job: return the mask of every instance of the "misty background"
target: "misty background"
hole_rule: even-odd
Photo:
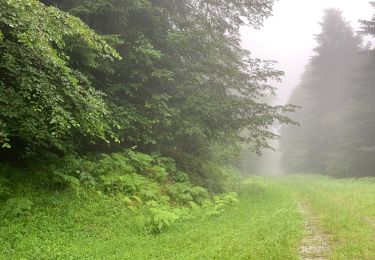
[[[281,0],[275,2],[273,9],[273,15],[264,22],[264,26],[259,29],[247,27],[242,27],[241,32],[242,46],[246,49],[250,50],[253,56],[262,59],[276,61],[275,68],[285,72],[282,82],[273,81],[272,85],[277,88],[277,94],[271,102],[275,104],[283,105],[287,104],[293,91],[301,81],[301,77],[310,59],[314,54],[313,49],[317,46],[316,37],[322,30],[321,26],[324,10],[331,8],[335,8],[341,11],[344,18],[349,24],[353,28],[354,32],[358,31],[361,25],[359,20],[371,20],[373,13],[373,9],[367,0],[318,0],[314,1],[306,0]],[[280,161],[282,156],[279,145],[279,141],[271,141],[271,145],[275,150],[264,149],[261,157],[259,158],[250,152],[244,152],[244,159],[242,163],[243,170],[269,175],[279,175],[285,173]],[[374,41],[371,37],[363,36],[363,44]],[[279,135],[280,128],[276,126],[276,131]]]

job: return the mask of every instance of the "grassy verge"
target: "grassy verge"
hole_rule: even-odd
[[[241,196],[238,206],[217,217],[185,222],[158,236],[154,236],[139,234],[124,238],[120,236],[105,244],[100,244],[95,253],[97,257],[103,252],[107,252],[115,258],[140,259],[266,259],[298,259],[297,250],[301,235],[302,220],[289,191],[277,185],[267,184],[265,190]]]
[[[281,181],[297,192],[299,197],[312,208],[315,214],[317,214],[326,233],[330,234],[331,242],[330,259],[375,259],[375,179],[343,179],[339,180],[318,176],[291,176]]]
[[[0,231],[0,259],[7,259],[194,259],[298,259],[297,250],[302,233],[302,219],[290,190],[276,183],[253,180],[259,184],[250,183],[240,197],[239,203],[218,214],[212,214],[212,207],[200,207],[195,209],[194,218],[179,221],[160,234],[153,234],[144,230],[144,219],[148,213],[137,210],[132,212],[115,196],[106,196],[94,191],[78,197],[72,194],[59,192],[53,193],[33,192],[34,196],[28,197],[35,203],[32,213],[16,218],[1,221]]]

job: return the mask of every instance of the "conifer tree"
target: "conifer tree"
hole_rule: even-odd
[[[281,147],[284,152],[283,163],[287,171],[300,172],[327,173],[332,166],[332,161],[337,153],[339,148],[343,141],[343,129],[347,126],[344,118],[353,89],[353,79],[359,64],[359,46],[361,42],[352,29],[344,19],[340,11],[336,9],[327,9],[321,23],[322,31],[316,38],[318,45],[314,50],[316,54],[310,60],[302,77],[301,83],[294,91],[291,97],[290,102],[301,107],[293,117],[302,126],[298,128],[284,127],[282,131],[282,140]]]

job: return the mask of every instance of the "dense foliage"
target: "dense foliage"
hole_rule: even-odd
[[[103,34],[117,34],[125,41],[117,49],[125,59],[118,64],[113,78],[106,77],[104,90],[111,99],[111,103],[119,117],[120,133],[122,145],[134,144],[144,148],[157,149],[172,156],[181,153],[205,155],[213,144],[235,145],[243,141],[251,142],[255,149],[267,145],[266,140],[276,137],[267,129],[274,120],[289,122],[287,118],[281,116],[280,112],[291,109],[287,107],[275,107],[259,102],[259,98],[266,94],[271,88],[263,83],[270,79],[279,79],[282,73],[271,68],[271,62],[264,62],[250,57],[249,53],[241,48],[238,30],[246,22],[254,26],[259,26],[264,18],[271,14],[272,1],[244,1],[239,3],[235,1],[107,1],[45,1],[46,4],[53,4],[80,17],[92,28]],[[96,75],[99,80],[103,81],[100,75]],[[149,144],[157,144],[150,148]]]
[[[202,185],[210,186],[209,175],[216,174],[214,167],[205,167],[204,162],[208,160],[228,160],[238,155],[242,143],[246,143],[256,153],[263,147],[268,147],[268,141],[277,137],[270,128],[275,122],[292,123],[283,113],[294,110],[292,106],[272,106],[262,101],[266,95],[274,94],[273,88],[266,83],[270,80],[279,80],[283,73],[272,68],[272,62],[253,58],[240,44],[239,27],[245,25],[259,27],[265,18],[271,15],[273,0],[239,1],[216,1],[110,0],[78,1],[64,0],[1,0],[0,36],[0,126],[1,158],[8,161],[25,157],[31,159],[41,155],[56,154],[65,156],[74,153],[84,155],[90,152],[114,152],[129,148],[133,148],[147,153],[158,152],[175,159],[179,168],[183,169]]]
[[[375,164],[373,159],[375,155],[374,121],[375,109],[373,100],[375,96],[374,87],[374,71],[375,67],[374,58],[374,51],[369,47],[362,47],[360,37],[355,35],[353,31],[343,18],[340,11],[332,9],[326,11],[322,24],[322,31],[317,37],[318,46],[315,50],[316,55],[312,57],[303,76],[300,84],[293,93],[290,102],[302,107],[293,118],[301,123],[301,128],[294,128],[284,127],[282,133],[283,138],[281,146],[284,151],[283,163],[285,168],[288,172],[305,172],[322,173],[337,176],[373,176]],[[364,33],[373,34],[372,25],[373,21],[363,22]]]
[[[142,204],[130,196],[131,202],[121,193],[111,195],[107,193],[91,191],[87,188],[81,187],[79,197],[68,190],[50,190],[40,189],[39,182],[31,178],[18,186],[12,185],[10,194],[18,198],[0,206],[0,214],[7,212],[7,216],[1,218],[0,233],[0,259],[9,259],[33,258],[42,259],[150,259],[154,258],[173,259],[202,259],[229,258],[244,259],[261,258],[277,259],[298,258],[297,246],[303,233],[303,220],[298,212],[294,192],[280,185],[258,178],[246,181],[239,203],[233,194],[206,199],[202,207],[195,205],[182,207],[179,202],[172,206],[163,202],[156,205],[147,199],[141,199]],[[160,199],[167,196],[174,201],[180,201],[173,195],[163,193],[163,185],[145,177],[148,191],[151,184],[162,192],[156,194]],[[125,158],[127,154],[117,154],[111,158],[106,158],[107,162],[118,162],[116,158]],[[189,193],[192,187],[186,184],[187,201],[191,200]],[[26,191],[29,195],[29,201],[24,201],[23,195]],[[163,232],[155,235],[161,222]],[[13,214],[17,214],[17,208],[23,212],[16,217],[9,217]],[[121,172],[111,172],[120,176]],[[28,172],[30,176],[36,173]],[[279,221],[273,222],[276,217]]]
[[[161,257],[224,258],[297,258],[296,247],[302,234],[302,219],[297,209],[294,191],[275,183],[260,182],[258,177],[242,183],[237,171],[228,162],[238,158],[241,148],[246,147],[254,155],[278,137],[273,131],[276,123],[295,123],[286,115],[294,110],[295,106],[273,106],[265,101],[275,93],[270,81],[279,81],[284,72],[273,69],[273,62],[256,59],[240,46],[240,26],[260,27],[264,19],[271,15],[274,0],[0,0],[0,258],[92,258],[137,259]],[[361,41],[343,19],[338,10],[327,10],[318,39],[317,55],[312,58],[300,87],[294,93],[292,101],[305,107],[296,116],[306,131],[284,129],[285,162],[292,171],[308,170],[339,175],[352,175],[354,166],[363,175],[370,175],[374,166],[375,143],[371,129],[375,124],[373,113],[375,50],[360,47]],[[363,34],[374,35],[375,18],[371,21],[363,21]],[[176,226],[181,227],[163,237],[162,232]],[[155,251],[155,240],[160,243]],[[197,252],[190,251],[198,246]]]
[[[85,142],[113,141],[114,137],[110,120],[111,113],[108,106],[103,99],[103,94],[92,86],[87,70],[93,69],[105,71],[109,64],[120,57],[115,50],[108,45],[104,38],[98,35],[78,19],[54,8],[48,8],[36,1],[2,1],[0,7],[0,141],[2,157],[16,154],[21,155],[28,155],[47,150],[52,151],[68,151]]]
[[[120,235],[136,233],[139,237],[158,234],[186,220],[204,220],[213,219],[223,214],[226,210],[238,204],[238,195],[234,192],[225,192],[221,194],[211,195],[206,188],[192,185],[187,174],[177,169],[173,161],[156,154],[149,155],[129,150],[120,153],[91,155],[85,158],[72,156],[61,159],[52,157],[50,162],[35,161],[26,168],[19,169],[6,164],[0,165],[0,258],[12,258],[19,253],[34,257],[54,258],[59,255],[77,256],[81,254],[66,249],[71,239],[83,242],[86,238],[95,241],[110,238],[116,233]],[[244,192],[251,192],[248,185]]]

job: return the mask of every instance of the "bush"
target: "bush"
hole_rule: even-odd
[[[111,174],[103,175],[100,179],[100,186],[102,190],[108,194],[115,195],[113,194],[121,193],[129,195],[134,195],[138,192],[139,192],[141,188],[145,182],[145,178],[139,175],[135,174],[122,175],[117,173],[113,173]]]
[[[28,214],[32,208],[32,207],[34,203],[29,200],[29,199],[22,197],[15,197],[17,198],[12,198],[7,200],[6,204],[2,211],[2,215],[5,217],[17,217],[19,216]]]
[[[228,207],[232,206],[237,205],[239,201],[237,193],[233,192],[232,192],[218,196],[214,196],[214,203],[213,208],[208,211],[208,216],[218,216],[222,214]]]
[[[56,170],[51,173],[52,176],[51,183],[56,189],[56,187],[59,189],[71,189],[77,192],[79,191],[80,187],[80,180],[77,178],[73,176],[60,171],[59,171]]]
[[[8,196],[9,196],[11,191],[9,185],[9,180],[2,176],[0,176],[0,200],[4,199]]]
[[[193,185],[186,173],[178,170],[173,160],[156,155],[145,155],[132,150],[108,155],[99,155],[87,157],[80,157],[70,156],[63,158],[51,158],[41,166],[41,161],[37,162],[36,166],[30,165],[22,170],[18,170],[12,167],[0,169],[0,197],[4,203],[0,207],[3,216],[12,217],[26,215],[32,210],[33,202],[24,196],[33,197],[38,209],[43,208],[45,204],[61,213],[71,201],[79,200],[89,208],[93,200],[103,201],[107,200],[114,208],[114,212],[121,214],[126,211],[133,217],[133,221],[139,220],[139,227],[145,228],[150,232],[156,234],[162,232],[179,221],[186,219],[218,215],[231,205],[235,205],[237,200],[236,194],[232,193],[212,197],[206,188]],[[11,182],[17,184],[11,186]],[[75,191],[71,195],[70,191]],[[8,172],[13,174],[4,174]]]
[[[203,201],[209,197],[208,191],[204,188],[196,186],[193,186],[187,183],[174,183],[169,185],[168,184],[166,192],[171,199],[171,200],[177,204],[184,205],[190,205],[190,202],[199,203],[197,204],[202,204]]]
[[[146,229],[152,233],[158,234],[167,229],[180,220],[185,220],[193,218],[190,212],[188,208],[174,208],[167,205],[161,205],[154,201],[150,201],[147,205],[148,206],[147,213]]]

